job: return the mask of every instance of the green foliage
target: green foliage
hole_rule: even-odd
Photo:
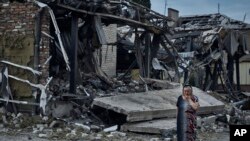
[[[132,0],[132,1],[137,3],[146,7],[151,8],[151,1],[149,0]]]

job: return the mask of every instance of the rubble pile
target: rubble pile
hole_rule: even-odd
[[[19,134],[28,134],[31,140],[33,135],[37,137],[55,140],[76,140],[80,139],[89,140],[114,140],[124,138],[123,140],[131,140],[133,138],[127,137],[126,133],[121,132],[117,131],[117,128],[111,129],[106,128],[100,123],[94,122],[92,117],[85,117],[84,114],[81,114],[81,118],[76,119],[66,118],[61,119],[59,118],[55,118],[44,116],[35,115],[31,116],[25,113],[19,113],[16,115],[13,113],[7,112],[7,114],[1,112],[1,125],[0,123],[1,130],[0,132],[12,135]]]
[[[209,15],[178,17],[178,10],[170,10],[175,17],[167,17],[129,0],[114,1],[108,0],[73,0],[67,1],[35,0],[30,3],[40,9],[32,14],[35,20],[34,43],[26,43],[34,46],[34,54],[24,57],[28,63],[24,64],[15,63],[10,60],[0,60],[1,69],[0,78],[1,109],[0,130],[7,134],[25,133],[30,132],[39,138],[74,140],[82,139],[87,140],[149,140],[153,141],[164,140],[176,140],[175,131],[176,102],[178,97],[182,93],[181,78],[184,84],[190,83],[194,86],[192,90],[201,100],[197,125],[199,133],[214,132],[218,133],[227,132],[230,124],[250,124],[249,97],[241,97],[239,59],[249,52],[248,42],[249,38],[244,32],[250,29],[250,25],[238,21],[234,21],[219,13]],[[118,58],[113,70],[119,69],[120,74],[112,72],[118,76],[109,76],[101,69],[104,62],[109,62],[108,57]],[[228,94],[224,103],[205,92],[216,90],[219,78],[224,91]],[[29,89],[30,93],[24,94],[32,100],[18,100],[20,93],[10,81],[21,83]],[[162,134],[164,138],[142,138],[130,137],[128,131],[155,134]],[[104,27],[113,23],[115,28],[105,34]],[[21,30],[22,25],[16,26],[12,20],[14,31]],[[120,53],[113,49],[114,45],[124,49]],[[234,86],[234,61],[236,68],[236,86]],[[43,41],[46,36],[47,48],[43,48]],[[43,18],[47,18],[47,25],[43,24]],[[18,105],[30,106],[28,110],[24,108]],[[113,55],[107,53],[111,48]],[[10,4],[2,4],[7,8]],[[0,49],[5,50],[8,45]],[[111,33],[114,39],[110,39]],[[12,56],[11,50],[8,55]],[[13,6],[16,8],[25,7]],[[106,53],[103,53],[106,46]],[[28,75],[23,76],[17,73]],[[124,57],[119,55],[123,53]]]
[[[1,122],[0,126],[1,128],[1,134],[5,133],[9,135],[26,135],[28,140],[32,140],[34,138],[42,138],[50,140],[83,140],[98,141],[96,140],[104,141],[117,140],[130,141],[137,140],[146,141],[150,139],[150,137],[137,137],[134,135],[129,135],[123,132],[117,131],[117,128],[104,128],[104,125],[95,125],[90,122],[87,124],[82,124],[83,121],[80,119],[73,121],[67,122],[67,120],[63,119],[55,119],[47,117],[35,116],[31,116],[27,114],[21,114],[19,113],[16,117],[14,114],[8,113],[6,117],[7,121],[4,123]],[[2,121],[5,118],[1,118]]]

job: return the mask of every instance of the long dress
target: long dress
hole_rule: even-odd
[[[176,106],[178,107],[177,120],[177,140],[180,141],[195,141],[196,137],[195,133],[196,123],[196,110],[193,109],[186,100],[184,100],[182,96],[179,96],[177,102]],[[191,98],[194,102],[198,102],[198,98],[196,96],[192,96],[192,98]]]

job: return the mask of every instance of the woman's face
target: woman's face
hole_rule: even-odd
[[[183,90],[183,96],[187,99],[191,97],[192,92],[191,88],[187,87],[186,86]]]

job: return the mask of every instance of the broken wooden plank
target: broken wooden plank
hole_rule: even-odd
[[[119,16],[108,14],[95,12],[87,11],[82,9],[78,9],[67,5],[61,4],[57,4],[58,7],[65,9],[70,10],[74,12],[87,14],[93,16],[99,16],[103,18],[113,19],[115,21],[113,22],[119,21],[127,23],[129,26],[129,24],[133,25],[137,25],[145,28],[149,28],[147,29],[150,30],[155,33],[159,33],[163,30],[158,27],[148,23],[144,23],[139,21],[131,20],[133,19],[124,18]]]
[[[110,97],[98,98],[94,99],[93,106],[98,106],[110,110],[114,111],[118,113],[126,115],[127,122],[141,121],[167,117],[176,117],[176,104],[177,98],[181,95],[182,91],[182,87],[177,87],[179,88],[156,91],[152,91],[141,93],[123,94]],[[196,96],[198,96],[200,104],[200,108],[197,114],[205,114],[219,112],[223,111],[224,105],[222,102],[207,94],[203,91],[197,88],[193,87],[193,91]]]

